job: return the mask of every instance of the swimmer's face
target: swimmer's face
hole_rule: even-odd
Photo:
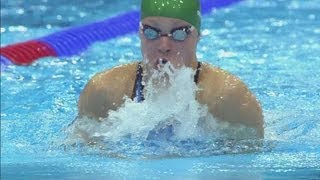
[[[162,17],[148,17],[142,20],[140,30],[141,48],[145,64],[146,64],[148,69],[158,69],[161,63],[165,63],[168,61],[176,68],[183,66],[190,67],[196,67],[196,48],[199,37],[197,30],[194,28],[190,28],[191,26],[189,23],[179,19],[170,18]],[[160,34],[171,34],[172,30],[182,28],[183,30],[187,30],[187,37],[183,40],[174,40],[172,37],[164,36],[157,37],[156,39],[148,39],[144,33],[145,27],[150,27],[160,32]],[[186,29],[184,27],[190,27]]]

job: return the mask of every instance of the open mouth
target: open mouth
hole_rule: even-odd
[[[163,58],[159,58],[157,64],[160,65],[164,65],[169,61],[167,59]]]
[[[165,64],[169,62],[167,59],[163,58],[159,58],[156,62],[156,65],[157,69],[162,69],[160,68],[164,67]]]

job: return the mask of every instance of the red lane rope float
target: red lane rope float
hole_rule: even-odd
[[[138,32],[140,17],[139,11],[135,10],[99,22],[93,23],[79,27],[70,28],[38,39],[12,45],[6,47],[0,48],[1,62],[3,66],[7,65],[1,61],[11,60],[14,64],[21,65],[28,65],[39,58],[51,56],[57,56],[61,57],[66,56],[72,56],[80,53],[87,49],[92,43],[99,41],[104,41],[130,33]],[[210,13],[212,9],[225,7],[243,0],[201,0],[201,15]],[[1,70],[5,68],[1,66]]]
[[[39,41],[33,40],[25,42],[24,42],[12,45],[11,45],[1,48],[1,55],[11,60],[14,64],[21,65],[28,65],[30,64],[37,59],[44,57],[48,57],[51,56],[56,57],[57,55],[55,51],[55,50],[45,43]]]

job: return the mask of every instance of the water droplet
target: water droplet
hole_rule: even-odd
[[[317,15],[311,14],[309,16],[308,14],[308,19],[313,20],[315,20],[316,16]]]
[[[62,16],[60,15],[58,15],[56,16],[57,20],[62,20]]]
[[[24,9],[20,8],[21,9],[17,9],[16,12],[16,13],[21,15],[24,14],[25,10],[24,12]]]
[[[202,36],[206,36],[212,33],[211,32],[209,29],[204,29],[201,33]]]
[[[2,27],[0,28],[1,32],[2,33],[3,33],[7,30],[6,29]]]

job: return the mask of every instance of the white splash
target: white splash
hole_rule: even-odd
[[[244,128],[230,126],[229,123],[216,121],[208,111],[207,107],[199,103],[196,99],[196,95],[197,91],[201,91],[194,82],[195,71],[190,68],[183,67],[178,69],[174,69],[169,62],[159,70],[154,71],[150,79],[144,81],[145,88],[144,89],[145,100],[141,103],[137,103],[126,97],[123,105],[117,110],[108,112],[108,118],[104,119],[100,122],[87,118],[77,119],[69,129],[72,135],[72,139],[79,137],[85,141],[110,141],[117,142],[124,138],[138,139],[143,141],[148,140],[174,140],[197,139],[199,140],[225,137],[227,133],[232,134],[236,137],[235,128],[240,135],[248,131]]]

